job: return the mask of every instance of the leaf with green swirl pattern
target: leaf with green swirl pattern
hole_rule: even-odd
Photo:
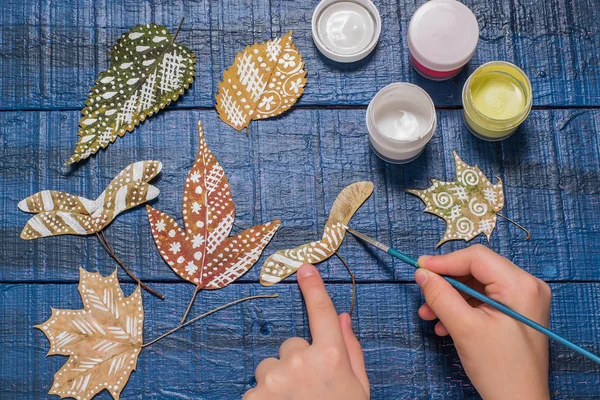
[[[457,181],[453,182],[444,182],[432,179],[432,186],[424,190],[408,190],[408,192],[417,196],[425,203],[426,207],[425,211],[443,218],[447,224],[446,232],[436,247],[450,240],[461,240],[469,241],[480,234],[484,233],[489,241],[492,232],[496,226],[497,214],[504,206],[504,194],[501,180],[497,177],[498,183],[494,184],[483,174],[477,166],[471,166],[463,162],[455,152],[453,152],[456,168]]]

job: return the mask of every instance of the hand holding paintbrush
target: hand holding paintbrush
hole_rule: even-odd
[[[509,261],[483,246],[478,245],[446,255],[438,256],[423,256],[418,261],[399,251],[389,247],[348,227],[349,233],[416,268],[415,278],[427,301],[419,310],[419,315],[426,320],[440,319],[434,330],[441,336],[451,334],[466,371],[483,398],[548,398],[548,337],[600,364],[600,357],[578,346],[548,329],[551,294],[547,284],[522,270]],[[511,392],[525,386],[531,393]],[[488,382],[495,382],[487,391]],[[499,389],[505,394],[498,397]]]
[[[451,335],[465,371],[483,398],[514,399],[520,398],[535,399],[548,399],[548,338],[468,294],[461,293],[439,274],[453,276],[458,280],[504,304],[514,311],[545,327],[549,324],[551,292],[547,284],[524,271],[484,246],[477,245],[446,255],[421,257],[418,264],[423,267],[415,271],[415,279],[427,301],[419,310],[419,316],[426,321],[439,319],[434,331],[441,336]]]

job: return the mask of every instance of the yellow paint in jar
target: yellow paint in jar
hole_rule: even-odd
[[[465,84],[462,95],[463,105],[463,115],[467,126],[473,134],[483,139],[492,141],[505,139],[513,133],[529,114],[532,104],[532,94],[530,81],[522,70],[511,63],[499,61],[495,61],[484,64],[474,71]]]

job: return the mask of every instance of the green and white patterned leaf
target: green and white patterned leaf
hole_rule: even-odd
[[[110,51],[111,62],[110,67],[99,75],[82,112],[83,116],[79,122],[79,138],[74,153],[66,164],[70,164],[85,159],[127,132],[131,132],[139,123],[177,99],[194,80],[196,64],[195,55],[186,47],[174,42],[177,34],[172,36],[165,26],[150,24],[137,26],[122,36]]]
[[[445,182],[432,179],[432,186],[423,190],[406,190],[412,194],[418,196],[425,204],[426,208],[424,211],[438,216],[446,221],[447,225],[445,234],[439,242],[437,247],[450,240],[462,240],[469,241],[482,233],[489,239],[496,226],[497,216],[504,206],[504,194],[501,178],[497,178],[497,183],[493,184],[482,172],[477,166],[471,166],[462,161],[455,151],[453,152],[456,168],[457,181]]]

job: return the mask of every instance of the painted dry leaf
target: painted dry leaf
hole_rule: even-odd
[[[28,240],[44,237],[68,234],[79,235],[93,234],[102,230],[120,213],[157,197],[160,192],[157,188],[147,183],[155,177],[162,169],[162,162],[150,160],[133,163],[129,165],[116,176],[96,200],[92,200],[60,191],[46,190],[37,193],[19,202],[18,206],[23,212],[37,213],[28,222],[22,231],[21,238]]]
[[[425,211],[443,218],[447,224],[446,232],[437,246],[451,240],[462,240],[469,241],[483,232],[489,240],[496,225],[497,213],[504,207],[504,196],[501,179],[497,177],[498,183],[494,184],[483,174],[477,166],[473,167],[463,162],[455,152],[453,152],[456,168],[457,181],[453,182],[443,182],[432,179],[432,186],[424,190],[408,190],[408,192],[417,196],[425,203],[426,207]]]
[[[86,103],[86,107],[82,111],[83,115],[79,122],[78,140],[74,153],[66,164],[70,164],[85,159],[127,132],[131,132],[139,123],[177,99],[194,80],[196,64],[195,55],[187,48],[175,42],[176,34],[172,37],[165,26],[150,24],[136,26],[121,37],[110,51],[111,63],[109,69],[100,73]]]
[[[324,229],[323,236],[321,240],[308,243],[296,248],[277,251],[268,258],[263,265],[260,276],[260,283],[265,286],[270,286],[275,284],[296,272],[303,263],[315,264],[323,261],[332,256],[340,246],[345,236],[346,226],[359,207],[366,201],[373,191],[373,183],[364,181],[354,183],[344,188],[337,197],[333,205]]]
[[[280,224],[279,219],[246,230],[232,237],[228,237],[235,218],[235,209],[229,185],[223,169],[207,146],[201,125],[199,122],[199,150],[197,158],[185,181],[183,199],[183,218],[185,230],[181,228],[173,218],[162,212],[147,206],[149,220],[155,242],[162,257],[175,272],[184,279],[196,285],[197,289],[219,289],[231,283],[250,269],[259,258],[263,250],[277,230]]]
[[[118,399],[132,372],[136,368],[138,356],[142,349],[144,316],[141,292],[139,285],[129,297],[125,297],[119,285],[116,271],[108,277],[103,277],[98,273],[90,273],[81,268],[79,290],[85,308],[78,310],[52,309],[52,316],[45,322],[37,326],[47,337],[51,346],[48,355],[64,355],[70,357],[54,377],[54,382],[49,393],[58,395],[62,398],[69,397],[83,400],[88,399],[105,389],[111,394],[114,399]]]
[[[287,111],[303,93],[306,82],[306,72],[301,55],[292,40],[292,31],[284,36],[262,43],[255,43],[236,55],[234,64],[229,67],[224,73],[222,82],[219,82],[216,100],[216,107],[221,119],[235,129],[240,130],[248,126],[250,121],[272,117]]]

